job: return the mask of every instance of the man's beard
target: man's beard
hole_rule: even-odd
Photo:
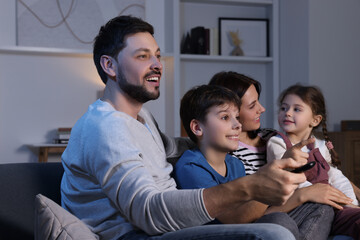
[[[129,83],[124,75],[120,70],[119,72],[118,80],[119,86],[127,95],[128,95],[135,100],[141,103],[145,103],[151,100],[155,100],[159,97],[160,93],[159,91],[151,93],[152,92],[147,91],[144,85],[137,86],[130,83]]]

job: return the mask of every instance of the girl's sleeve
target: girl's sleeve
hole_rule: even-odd
[[[325,159],[329,164],[330,166],[330,170],[328,171],[329,183],[330,184],[341,191],[347,196],[354,200],[353,201],[352,204],[357,205],[359,204],[356,198],[356,196],[353,188],[351,183],[346,176],[343,175],[342,171],[335,167],[334,167],[330,164],[331,162],[331,155],[328,149],[326,147],[325,151],[323,147],[323,151],[322,153]]]
[[[270,138],[267,143],[267,149],[266,153],[267,157],[267,162],[269,163],[275,160],[276,159],[281,159],[284,154],[286,150],[286,145],[282,138],[275,136],[274,136]]]

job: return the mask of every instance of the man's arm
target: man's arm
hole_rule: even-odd
[[[287,168],[295,168],[304,164],[291,159],[282,159],[280,160],[276,160],[271,163],[264,166],[255,174],[240,178],[233,181],[210,188],[204,190],[203,193],[204,204],[210,216],[216,219],[229,209],[233,209],[235,203],[236,204],[243,203],[247,201],[254,200],[270,205],[282,205],[288,200],[300,183],[304,182],[307,179],[303,173],[297,174],[284,170]]]
[[[268,205],[261,203],[257,201],[253,200],[238,204],[234,204],[234,205],[233,209],[231,209],[225,212],[216,218],[222,223],[229,224],[234,224],[249,223],[253,222],[264,215],[265,212],[268,207]]]

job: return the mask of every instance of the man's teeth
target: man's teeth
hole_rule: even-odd
[[[147,81],[156,82],[158,81],[158,77],[150,77],[152,78],[147,78]]]

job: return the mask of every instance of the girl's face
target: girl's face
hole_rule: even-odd
[[[309,138],[312,131],[313,127],[315,127],[320,123],[322,118],[321,115],[314,115],[310,106],[303,101],[300,97],[294,94],[286,95],[281,104],[278,115],[278,122],[283,131],[284,131],[288,134],[291,141],[295,144],[301,141]]]
[[[242,131],[245,132],[252,131],[256,130],[260,128],[260,117],[263,112],[265,112],[265,108],[260,104],[259,99],[259,95],[254,85],[251,85],[245,93],[241,99],[242,103],[240,109],[239,120],[242,125]]]

